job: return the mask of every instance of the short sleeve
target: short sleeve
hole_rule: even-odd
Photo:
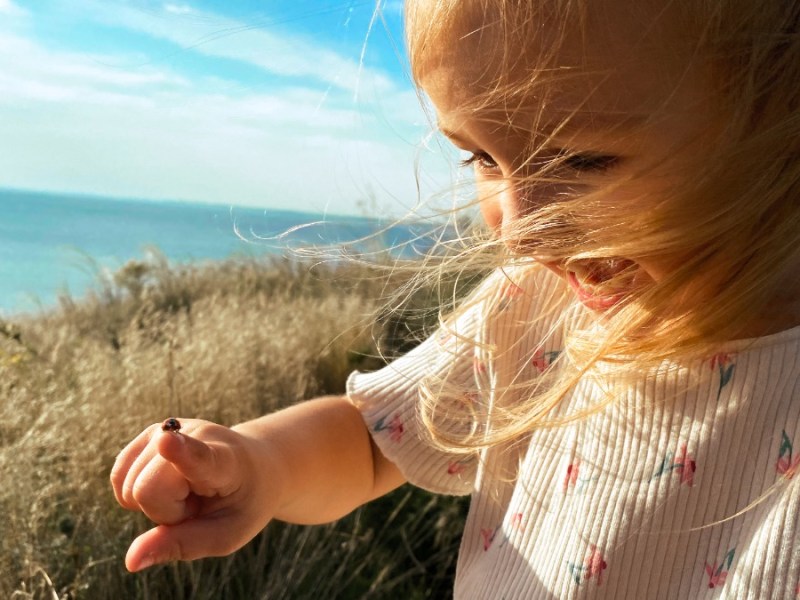
[[[463,313],[454,323],[439,330],[411,351],[379,370],[371,373],[353,372],[347,380],[347,397],[360,410],[374,441],[385,456],[397,466],[408,481],[414,485],[433,492],[454,495],[471,494],[474,484],[478,455],[451,454],[437,448],[426,433],[418,415],[420,384],[432,378],[446,378],[448,386],[464,389],[467,394],[476,387],[474,359],[476,338],[480,324],[480,306],[476,305]]]
[[[441,329],[409,353],[376,372],[350,374],[347,385],[348,398],[361,412],[374,440],[386,458],[393,462],[410,483],[433,492],[457,495],[469,494],[474,490],[480,454],[447,453],[436,446],[418,416],[421,390],[429,381],[428,392],[438,396],[443,409],[437,415],[436,428],[453,432],[465,431],[490,421],[495,407],[519,401],[526,388],[521,382],[534,381],[559,354],[558,329],[547,315],[561,315],[569,292],[559,278],[546,269],[507,268],[497,271],[485,280],[454,322]]]

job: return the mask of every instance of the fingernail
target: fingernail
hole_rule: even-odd
[[[176,431],[166,431],[165,430],[164,435],[172,437],[179,439],[182,443],[186,443],[185,440],[185,436],[180,433],[182,432]]]
[[[151,553],[143,558],[139,565],[139,570],[143,570],[153,566],[156,563],[155,558]]]

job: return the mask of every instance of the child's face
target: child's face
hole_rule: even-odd
[[[609,198],[620,211],[645,211],[659,202],[683,166],[702,159],[708,137],[716,120],[710,77],[683,57],[678,21],[665,19],[654,25],[650,16],[660,13],[654,6],[631,12],[631,4],[622,0],[607,0],[602,8],[603,16],[590,14],[585,39],[576,26],[547,66],[568,75],[520,103],[474,108],[476,91],[484,91],[496,78],[500,57],[495,32],[484,15],[466,16],[457,41],[430,61],[430,67],[422,70],[421,85],[435,106],[440,130],[458,147],[471,154],[483,215],[488,225],[509,239],[517,218],[565,193],[575,194],[577,180],[582,193],[608,189]],[[626,292],[623,288],[612,296],[593,294],[593,286],[624,269],[631,274],[624,286],[662,280],[684,258],[678,254],[658,257],[620,256],[571,264],[541,258],[549,268],[564,276],[587,306],[600,310],[610,307]],[[570,183],[549,180],[547,184],[521,186],[515,183],[537,166],[530,160],[532,128],[541,139],[539,167],[547,157],[567,156],[559,170]],[[524,49],[519,69],[521,76],[530,77],[531,69],[552,46],[547,42],[548,23],[541,26],[542,36]],[[649,169],[647,179],[629,177],[642,169]],[[535,240],[525,242],[535,257]]]

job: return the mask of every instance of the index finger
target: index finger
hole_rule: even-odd
[[[160,455],[172,464],[175,469],[188,481],[193,492],[201,496],[226,495],[235,490],[238,470],[233,451],[230,445],[216,442],[206,442],[179,432],[162,432],[158,437],[157,448]]]
[[[116,458],[110,473],[110,480],[115,497],[118,503],[125,508],[133,511],[136,507],[125,501],[122,491],[124,482],[131,467],[147,446],[157,425],[151,425],[143,431],[123,448]]]

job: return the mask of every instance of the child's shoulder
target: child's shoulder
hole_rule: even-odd
[[[738,354],[771,348],[780,349],[797,352],[797,348],[800,343],[800,325],[765,335],[738,340],[728,343],[724,349],[729,353],[734,353]]]
[[[537,263],[529,261],[511,263],[495,270],[486,279],[486,288],[493,296],[505,298],[519,298],[540,299],[544,296],[556,296],[565,300],[571,298],[567,284],[563,279],[545,267]]]
[[[540,339],[555,335],[557,330],[559,336],[563,336],[563,325],[569,324],[576,325],[584,323],[585,311],[575,298],[565,281],[546,268],[535,264],[513,264],[498,269],[487,278],[484,293],[480,300],[481,309],[478,313],[484,338],[498,343],[503,340],[512,345],[523,339]]]

